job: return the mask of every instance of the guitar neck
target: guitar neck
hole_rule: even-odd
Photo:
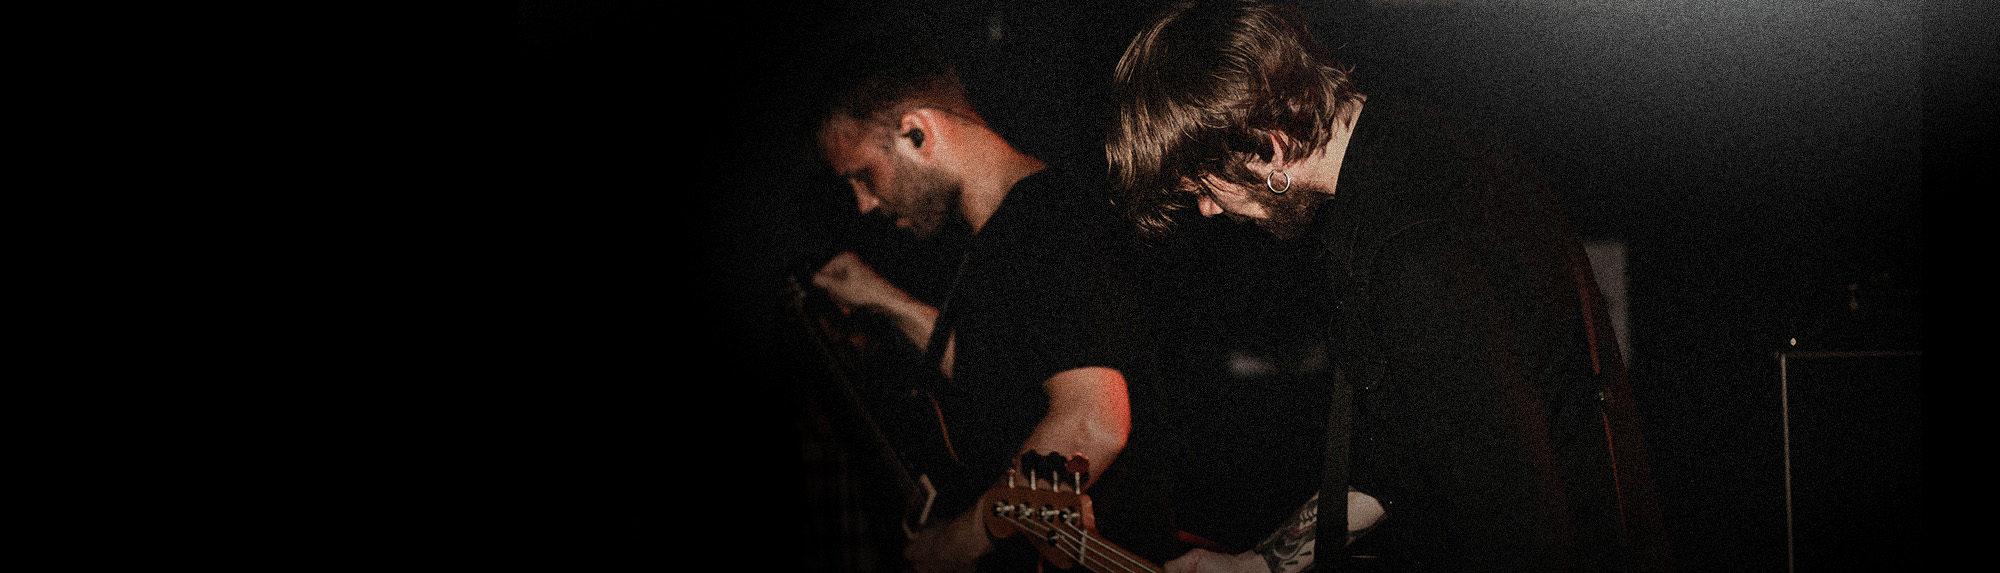
[[[1035,476],[1065,475],[1061,468],[1068,465],[1067,475],[1077,483],[1083,483],[1082,473],[1087,473],[1087,461],[1078,456],[1065,462],[1059,457],[1046,463],[1037,463],[1041,456],[1032,453],[1023,455],[1023,467],[1041,466],[1040,470],[1032,472],[1023,481],[1018,473],[1010,472],[1008,483],[989,490],[981,500],[988,532],[999,538],[1019,536],[1035,547],[1044,559],[1062,569],[1070,569],[1078,565],[1097,573],[1162,572],[1159,566],[1105,539],[1097,533],[1091,498],[1075,490],[1063,491],[1060,478],[1041,483]]]
[[[819,322],[819,314],[809,308],[808,293],[797,278],[788,276],[784,302],[789,314],[786,318],[802,342],[819,360],[823,376],[828,383],[808,386],[821,392],[818,396],[836,418],[847,445],[858,450],[860,456],[870,460],[869,468],[884,474],[892,483],[891,491],[900,493],[915,489],[916,479],[909,472],[902,455],[893,448],[867,403],[858,390],[854,378],[852,352],[838,346]]]
[[[1094,573],[1132,573],[1141,572],[1158,573],[1164,570],[1160,566],[1123,548],[1076,524],[1064,523],[1061,519],[1046,521],[1035,516],[1002,516],[1013,528],[1031,539],[1052,562],[1065,569],[1078,565]]]

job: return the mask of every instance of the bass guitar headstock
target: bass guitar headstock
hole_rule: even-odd
[[[1089,461],[1080,454],[1068,457],[1053,453],[1043,455],[1024,453],[1019,468],[1008,471],[1007,484],[994,487],[982,499],[981,507],[986,513],[985,522],[989,532],[998,539],[1022,535],[1050,562],[1065,570],[1074,567],[1076,550],[1089,544],[1096,530],[1090,499],[1078,488],[1088,480]]]
[[[980,504],[988,531],[997,538],[1023,537],[1049,562],[1062,569],[1069,569],[1080,564],[1089,570],[1103,572],[1159,571],[1157,566],[1098,536],[1090,498],[1080,490],[1090,481],[1090,461],[1080,454],[1072,455],[1025,453],[1018,468],[1009,472],[1007,483],[989,490]]]

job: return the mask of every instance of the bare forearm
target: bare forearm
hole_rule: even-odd
[[[1058,373],[1044,383],[1050,398],[1049,410],[1022,445],[1022,450],[1040,453],[1082,454],[1091,461],[1092,480],[1117,457],[1129,432],[1130,416],[1123,378],[1116,370],[1101,368],[1081,368]],[[905,556],[921,571],[963,569],[992,548],[978,503],[945,522],[926,528],[905,549]],[[1007,483],[1006,478],[996,475],[996,486]]]
[[[892,324],[912,342],[919,351],[928,351],[928,345],[939,314],[937,309],[914,298],[894,298],[888,302],[876,306],[875,310],[887,317]]]
[[[918,299],[889,281],[851,251],[838,254],[814,274],[812,283],[823,290],[845,311],[864,309],[884,316],[921,351],[926,351],[939,316],[938,309]],[[947,365],[944,372],[951,372]]]
[[[1124,377],[1116,370],[1099,367],[1087,367],[1062,372],[1045,382],[1050,401],[1048,412],[1021,447],[1023,451],[1059,453],[1066,456],[1081,453],[1090,461],[1092,479],[1102,474],[1114,461],[1122,450],[1130,431],[1130,406]]]

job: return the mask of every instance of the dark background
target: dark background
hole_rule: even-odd
[[[1773,570],[1785,566],[1777,350],[1872,350],[1921,348],[1925,204],[1932,194],[1963,189],[1960,177],[1989,157],[1996,58],[1993,10],[1970,3],[1637,0],[1604,2],[1546,0],[1517,2],[1306,2],[1320,38],[1357,71],[1362,89],[1414,94],[1500,127],[1542,169],[1585,239],[1625,246],[1631,371],[1674,550],[1682,570]],[[1099,123],[1110,67],[1153,2],[1047,2],[749,2],[682,14],[629,2],[519,1],[510,54],[497,68],[513,92],[511,152],[545,167],[517,183],[574,189],[589,200],[562,199],[563,227],[601,232],[608,226],[629,257],[608,280],[659,281],[661,294],[638,305],[666,325],[630,324],[640,342],[615,343],[666,375],[664,392],[612,390],[607,401],[656,400],[682,411],[683,394],[716,388],[711,368],[727,374],[729,425],[750,438],[729,451],[786,470],[796,447],[791,405],[770,399],[787,386],[771,371],[769,288],[824,236],[818,217],[852,199],[809,162],[807,140],[795,129],[806,82],[829,44],[853,32],[924,21],[960,64],[987,119],[1024,150],[1060,164],[1101,168]],[[654,528],[657,518],[613,511],[613,521]],[[626,446],[675,448],[674,437],[639,438]],[[622,402],[609,410],[640,417],[653,410]]]

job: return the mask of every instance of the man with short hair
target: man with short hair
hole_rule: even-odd
[[[1253,1],[1177,1],[1149,23],[1130,44],[1115,70],[1116,124],[1108,128],[1106,151],[1125,215],[1143,233],[1163,237],[1187,211],[1254,224],[1282,240],[1314,241],[1312,264],[1325,278],[1326,347],[1334,359],[1328,390],[1325,472],[1316,495],[1257,548],[1233,554],[1197,549],[1168,563],[1168,571],[1293,571],[1332,564],[1348,567],[1346,543],[1366,543],[1373,568],[1448,571],[1624,571],[1663,568],[1665,556],[1620,359],[1579,242],[1540,178],[1500,140],[1463,122],[1393,97],[1364,97],[1346,70],[1314,41],[1296,10]],[[1345,537],[1336,547],[1316,542]]]
[[[953,457],[988,486],[998,483],[1023,453],[1081,455],[1090,463],[1084,486],[1096,503],[1097,525],[1105,539],[1142,554],[1167,539],[1158,504],[1119,494],[1143,490],[1134,484],[1153,478],[1125,469],[1135,449],[1133,400],[1145,385],[1146,348],[1117,255],[1122,230],[1105,194],[1011,145],[974,110],[952,65],[932,49],[901,39],[865,42],[848,61],[855,67],[836,71],[837,87],[819,125],[818,142],[829,167],[851,187],[859,211],[884,217],[921,239],[935,240],[943,233],[967,233],[967,247],[944,299],[934,306],[895,286],[852,252],[836,255],[811,280],[843,308],[881,313],[930,358],[940,381],[932,387]],[[961,499],[915,536],[904,553],[919,571],[963,571],[994,549],[980,511]]]

